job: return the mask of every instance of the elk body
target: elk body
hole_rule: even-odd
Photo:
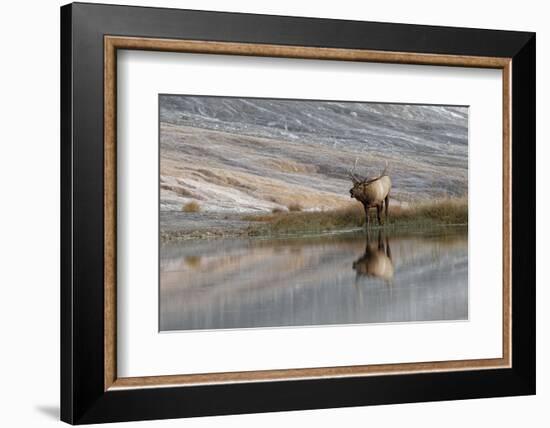
[[[350,196],[361,202],[365,210],[366,222],[366,228],[370,225],[369,214],[369,208],[376,208],[377,212],[378,225],[382,225],[381,215],[383,208],[385,211],[385,217],[387,221],[389,210],[389,198],[392,185],[390,177],[386,174],[387,166],[381,174],[372,178],[363,178],[354,173],[357,163],[357,159],[354,166],[349,175],[354,186],[350,189]]]

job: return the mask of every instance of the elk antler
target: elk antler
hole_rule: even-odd
[[[358,158],[356,157],[354,165],[352,169],[348,171],[348,173],[353,183],[357,183],[361,181],[355,174],[355,170],[357,165]]]
[[[369,179],[361,176],[356,175],[355,172],[357,166],[358,158],[356,158],[355,161],[354,165],[352,169],[348,171],[348,173],[351,179],[354,184],[359,183],[369,184],[381,178],[386,175],[388,168],[388,163],[386,160],[385,166],[382,172],[377,176]]]
[[[385,166],[383,171],[382,172],[379,177],[382,177],[386,175],[388,167],[388,162],[386,159],[385,164]]]
[[[386,161],[384,169],[378,176],[364,181],[366,183],[364,184],[369,184],[377,180],[378,180],[386,175],[388,167],[388,162]]]

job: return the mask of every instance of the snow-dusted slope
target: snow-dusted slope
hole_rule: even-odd
[[[358,172],[367,175],[377,174],[388,161],[394,186],[392,198],[405,201],[445,196],[461,196],[467,194],[468,138],[468,111],[466,107],[433,106],[263,99],[161,95],[160,99],[161,143],[161,210],[178,210],[189,201],[196,200],[204,211],[230,211],[235,212],[266,211],[298,203],[305,209],[329,209],[348,204],[350,183],[346,173],[358,157]]]

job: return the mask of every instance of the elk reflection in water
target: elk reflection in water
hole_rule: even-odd
[[[468,318],[468,265],[467,230],[455,232],[406,235],[365,234],[363,231],[325,236],[276,239],[234,239],[186,241],[161,247],[160,298],[160,330],[184,330],[321,325],[417,321],[462,320]]]
[[[382,279],[389,283],[394,275],[394,268],[392,260],[391,251],[388,237],[383,235],[382,231],[378,230],[378,238],[375,242],[370,239],[370,234],[367,230],[366,239],[366,247],[363,255],[353,262],[353,268],[356,272],[357,276],[356,278],[365,277],[373,277]]]

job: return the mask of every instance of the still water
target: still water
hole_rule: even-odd
[[[453,228],[406,235],[358,232],[311,237],[276,239],[231,239],[187,241],[161,246],[160,275],[160,331],[182,330],[269,327],[451,320],[468,319],[468,246],[467,229]]]

